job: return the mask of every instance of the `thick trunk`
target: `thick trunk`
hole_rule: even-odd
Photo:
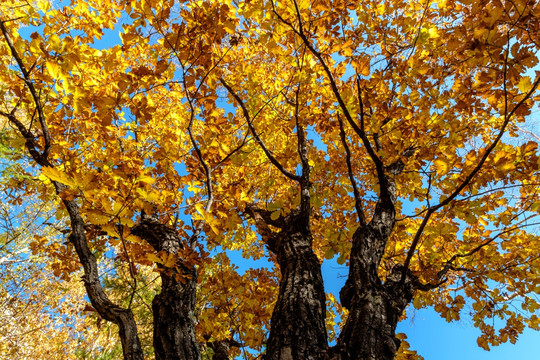
[[[200,359],[200,351],[195,336],[194,318],[193,313],[195,301],[196,287],[196,270],[192,268],[190,272],[184,271],[182,276],[186,276],[184,284],[173,276],[161,275],[162,285],[161,292],[153,298],[152,306],[154,321],[154,344],[156,360],[190,360]]]
[[[195,337],[194,311],[196,290],[197,272],[195,268],[186,268],[179,257],[174,268],[166,268],[162,265],[158,264],[162,281],[160,293],[153,298],[152,306],[154,325],[154,331],[153,338],[156,360],[197,360],[201,358],[199,346]],[[181,239],[174,230],[160,223],[151,217],[143,216],[142,222],[132,229],[132,233],[147,241],[157,251],[176,255],[183,245]]]
[[[340,360],[393,360],[401,343],[395,336],[395,331],[399,318],[408,304],[412,299],[415,289],[415,279],[408,270],[406,276],[402,282],[403,266],[396,266],[383,282],[379,277],[378,270],[386,244],[394,225],[394,211],[392,203],[380,203],[370,224],[360,227],[353,236],[353,246],[351,251],[349,276],[345,285],[340,293],[341,304],[349,310],[349,315],[333,352],[337,353]]]
[[[325,323],[326,308],[325,303],[325,296],[320,263],[312,249],[312,236],[297,216],[289,219],[281,232],[267,239],[270,250],[276,254],[280,268],[281,276],[279,295],[272,315],[270,332],[265,360],[298,360],[321,359],[327,348],[327,337]]]
[[[414,286],[410,281],[400,284],[401,268],[397,267],[392,281],[388,279],[384,284],[378,284],[355,291],[350,300],[349,306],[350,312],[339,339],[337,347],[340,353],[340,360],[393,360],[400,345],[400,341],[395,337],[395,331],[399,318],[410,301],[414,293]]]

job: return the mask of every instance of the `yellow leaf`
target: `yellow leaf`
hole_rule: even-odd
[[[77,188],[76,183],[70,176],[63,172],[55,168],[51,167],[44,167],[42,170],[42,175],[43,175],[52,181],[58,182],[68,186],[72,188]]]
[[[531,90],[532,86],[531,80],[529,76],[525,76],[523,77],[522,77],[518,85],[518,89],[522,92],[524,93],[528,93]]]
[[[140,182],[144,182],[150,184],[154,183],[156,181],[150,176],[144,175],[140,177],[139,177],[137,181]]]
[[[168,254],[164,263],[164,266],[170,268],[174,267],[176,264],[178,257],[178,255],[174,254]]]
[[[60,70],[60,67],[56,62],[46,61],[45,65],[49,73],[53,78],[57,78]]]
[[[87,217],[87,221],[93,224],[98,225],[103,225],[109,223],[110,219],[110,217],[109,216],[105,216],[101,214],[95,213],[88,213]]]
[[[164,263],[162,259],[154,254],[152,253],[150,253],[146,255],[146,258],[151,261],[157,263],[163,264]]]
[[[355,62],[353,62],[353,65],[357,73],[363,76],[368,76],[370,73],[370,60],[368,57],[364,57]]]
[[[447,162],[442,159],[436,159],[434,162],[434,164],[436,168],[439,175],[444,175],[448,172],[449,168],[449,166]]]
[[[204,217],[206,213],[206,212],[202,203],[197,203],[196,205],[195,203],[195,208],[197,212],[198,213]]]

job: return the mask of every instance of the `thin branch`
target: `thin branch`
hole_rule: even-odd
[[[385,201],[390,200],[391,196],[388,188],[389,186],[387,179],[384,173],[384,165],[374,150],[365,132],[364,125],[364,116],[362,96],[360,91],[359,78],[357,77],[358,96],[360,105],[360,113],[361,123],[360,128],[353,119],[340,93],[333,75],[321,53],[315,49],[303,31],[301,26],[299,31],[291,23],[286,21],[282,16],[278,14],[273,4],[273,13],[278,17],[277,18],[288,26],[299,36],[310,51],[319,61],[325,72],[326,73],[332,89],[340,108],[348,122],[359,136],[369,155],[375,164],[378,178],[380,185],[380,197]],[[300,20],[300,14],[297,6],[296,8],[298,17]]]
[[[521,127],[517,126],[518,130],[527,134],[531,136],[538,142],[540,142],[540,136],[528,130]]]
[[[211,169],[213,171],[219,167],[219,166],[225,162],[233,155],[241,149],[248,141],[247,142],[249,132],[246,132],[246,133],[241,143],[235,148],[231,151],[221,160]]]
[[[532,95],[536,90],[540,83],[540,75],[536,80],[532,87],[511,111],[508,113],[506,80],[508,68],[508,56],[509,52],[507,48],[504,64],[504,82],[505,102],[504,106],[505,114],[505,118],[502,126],[498,134],[491,144],[486,149],[482,157],[474,169],[469,174],[461,184],[456,188],[452,194],[435,206],[428,209],[426,215],[416,233],[406,258],[404,265],[404,269],[407,269],[411,261],[424,229],[428,222],[432,214],[455,199],[459,194],[472,180],[481,169],[489,156],[498,144],[504,133],[511,119],[519,107],[521,107]],[[403,272],[402,281],[405,279],[405,272]]]
[[[49,132],[46,123],[40,98],[32,80],[31,81],[30,72],[26,68],[13,43],[5,26],[3,21],[0,21],[0,28],[9,47],[11,51],[13,57],[16,61],[23,75],[24,80],[31,94],[38,112],[38,116],[39,120],[42,130],[45,142],[45,146],[41,155],[46,160],[48,156],[50,151],[51,144],[51,140]]]
[[[444,265],[442,270],[437,273],[438,278],[444,277],[448,271],[452,269],[454,261],[459,258],[463,258],[471,256],[492,243],[501,236],[520,229],[526,227],[532,226],[540,224],[540,222],[536,223],[517,225],[515,226],[500,232],[494,236],[489,238],[481,244],[476,247],[470,251],[464,254],[456,254],[451,257]],[[532,216],[524,220],[524,221],[532,217]]]
[[[309,226],[309,216],[311,212],[310,197],[310,170],[309,161],[307,155],[307,142],[303,127],[300,122],[299,115],[299,101],[300,83],[295,92],[295,119],[297,136],[298,142],[297,140],[298,151],[300,158],[302,167],[301,182],[300,180],[301,190],[301,206],[302,220],[306,223],[303,225]]]
[[[341,140],[346,152],[346,160],[348,171],[350,181],[353,188],[353,192],[355,201],[355,206],[360,225],[364,226],[366,225],[365,214],[362,207],[361,200],[357,186],[356,180],[355,180],[352,168],[351,157],[351,153],[347,143],[343,123],[338,113],[337,117],[340,127],[340,134]]]
[[[208,200],[205,208],[205,212],[209,212],[213,202],[213,190],[212,186],[211,175],[212,171],[204,159],[201,151],[195,139],[192,131],[192,127],[194,120],[194,110],[193,103],[191,98],[187,92],[187,87],[185,83],[184,86],[186,92],[188,103],[190,107],[190,120],[187,129],[191,143],[204,170],[205,174],[205,184],[206,184]],[[194,247],[197,241],[199,235],[205,223],[204,221],[200,221],[196,226],[193,233],[189,239],[189,243],[191,247]]]
[[[38,151],[35,142],[35,138],[31,131],[27,129],[21,121],[16,117],[15,113],[17,109],[16,106],[9,114],[0,110],[0,114],[8,119],[10,123],[14,125],[25,140],[25,144],[28,151],[32,157],[39,165],[44,166],[52,166],[46,157]]]
[[[299,176],[292,173],[285,169],[283,165],[277,160],[263,142],[254,127],[249,113],[243,101],[239,96],[229,85],[222,77],[220,81],[223,85],[239,104],[243,112],[243,114],[248,124],[250,130],[256,141],[263,151],[271,163],[284,175],[290,179],[296,181],[301,182],[302,178]]]
[[[133,299],[137,290],[137,280],[134,271],[134,265],[130,257],[123,234],[124,229],[123,225],[119,223],[118,228],[119,236],[121,240],[124,252],[128,261],[128,264],[130,276],[132,278],[133,282],[134,283],[130,284],[132,288],[132,293],[131,293],[128,305],[128,309],[131,309],[132,305]],[[120,220],[119,217],[118,220]]]

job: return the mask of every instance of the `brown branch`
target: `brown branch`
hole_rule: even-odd
[[[7,29],[4,24],[4,21],[0,21],[0,28],[9,47],[11,51],[13,57],[16,61],[23,75],[23,79],[31,94],[35,104],[38,114],[39,121],[42,129],[43,137],[44,135],[45,146],[41,155],[43,159],[47,159],[50,151],[51,144],[51,140],[49,132],[46,123],[40,98],[32,80],[31,81],[30,72],[26,68],[13,43],[10,37]]]
[[[119,235],[123,248],[125,254],[128,261],[128,264],[130,276],[132,278],[133,282],[134,283],[130,284],[132,288],[132,291],[128,305],[128,309],[131,309],[132,304],[134,296],[137,290],[137,280],[134,271],[134,265],[128,252],[124,236],[123,237],[123,232],[124,226],[120,223],[119,223],[117,228],[119,233]],[[118,220],[120,220],[119,217]]]
[[[301,200],[300,211],[304,215],[300,218],[306,227],[309,227],[309,219],[311,211],[310,196],[310,190],[311,186],[310,181],[310,170],[309,161],[307,155],[307,142],[303,127],[300,123],[299,114],[299,101],[300,83],[295,91],[295,119],[297,134],[297,143],[299,156],[301,161],[302,171],[300,184],[301,190]]]
[[[204,159],[201,151],[193,135],[192,128],[194,120],[194,110],[193,101],[189,94],[187,89],[187,85],[184,79],[184,87],[186,95],[190,109],[190,120],[187,129],[191,143],[204,170],[205,174],[205,183],[207,190],[207,197],[208,195],[207,203],[205,208],[205,212],[209,212],[214,201],[212,183],[211,177],[212,171]],[[200,221],[196,226],[192,234],[189,239],[190,246],[194,247],[205,223],[205,221]],[[185,76],[182,77],[185,79]]]
[[[540,222],[536,223],[520,225],[517,225],[513,227],[500,232],[493,237],[489,238],[481,244],[476,247],[470,251],[464,254],[456,254],[451,257],[445,264],[442,270],[437,273],[437,277],[441,278],[446,275],[447,272],[453,268],[453,262],[459,258],[463,258],[468,257],[473,255],[485,247],[492,243],[501,236],[520,229],[526,227],[532,226],[540,224]],[[524,220],[530,219],[532,216]]]
[[[249,132],[246,132],[246,134],[243,139],[241,143],[235,148],[231,151],[222,159],[211,169],[212,172],[216,169],[222,164],[227,161],[230,157],[240,150],[247,142]]]
[[[363,210],[361,200],[357,186],[356,180],[355,180],[352,168],[351,157],[351,153],[347,143],[343,123],[338,113],[337,117],[340,127],[340,135],[342,143],[345,149],[346,155],[346,160],[348,171],[350,181],[353,188],[353,192],[355,201],[355,206],[360,225],[365,226],[366,225],[365,214]]]
[[[52,166],[48,160],[43,154],[38,151],[37,146],[35,142],[35,137],[30,130],[27,129],[24,125],[15,115],[17,108],[14,108],[9,114],[0,110],[0,115],[6,117],[10,123],[14,125],[25,140],[25,145],[28,151],[37,164],[44,166]]]
[[[96,258],[89,248],[86,235],[85,224],[76,201],[62,199],[70,220],[71,233],[68,240],[73,244],[84,270],[83,281],[89,298],[92,305],[103,318],[118,325],[125,360],[143,360],[143,353],[137,331],[137,327],[131,310],[123,308],[112,302],[106,294],[100,282],[99,271]],[[28,151],[35,162],[43,167],[53,167],[48,159],[51,142],[42,107],[38,94],[30,78],[30,74],[26,69],[9,36],[3,22],[0,22],[0,28],[23,75],[25,83],[32,95],[37,111],[45,142],[44,152],[39,152],[33,135],[15,115],[17,108],[16,106],[10,113],[0,112],[17,128],[19,132],[26,140],[25,144]],[[67,186],[51,179],[57,195],[61,194]]]
[[[285,169],[283,165],[277,160],[266,146],[255,129],[253,125],[251,117],[243,101],[239,96],[226,81],[222,78],[220,78],[220,81],[223,85],[239,104],[243,112],[243,114],[248,124],[250,130],[257,143],[261,148],[271,163],[284,175],[290,179],[300,182],[303,181],[301,177],[292,173]]]
[[[501,128],[496,137],[490,145],[486,147],[484,154],[475,167],[464,180],[455,190],[452,194],[435,206],[429,208],[421,224],[416,233],[408,253],[404,264],[406,270],[409,266],[424,229],[428,222],[432,214],[455,199],[464,188],[468,185],[481,169],[489,156],[498,144],[504,134],[507,127],[516,110],[524,104],[532,95],[536,90],[540,83],[540,75],[536,80],[529,92],[520,100],[512,110],[508,113],[507,95],[506,80],[508,68],[508,56],[509,52],[507,49],[504,65],[504,81],[503,85],[505,94],[505,105],[504,103],[505,118]],[[405,276],[405,271],[403,274],[403,280]]]
[[[273,11],[280,21],[281,21],[291,28],[302,40],[311,53],[318,59],[326,74],[330,83],[333,92],[344,115],[348,122],[358,135],[375,165],[380,186],[380,196],[383,201],[391,201],[391,196],[387,179],[384,172],[384,166],[381,160],[373,149],[364,129],[364,114],[363,103],[358,76],[357,79],[358,97],[360,106],[360,116],[361,124],[359,127],[352,117],[340,93],[333,75],[321,53],[315,49],[303,31],[301,26],[299,31],[289,22],[288,22],[278,13],[273,4]],[[297,15],[300,20],[300,15],[298,7],[296,8]]]

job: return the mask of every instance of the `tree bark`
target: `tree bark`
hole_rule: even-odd
[[[281,274],[279,294],[272,316],[270,333],[267,343],[266,360],[304,360],[321,359],[327,348],[327,336],[325,322],[326,309],[325,296],[320,263],[313,251],[312,246],[313,240],[305,219],[297,211],[272,224],[278,226],[283,230],[277,234],[268,229],[262,231],[269,250],[276,254]],[[261,213],[253,212],[256,221],[260,228],[262,218]],[[272,222],[266,215],[262,227]]]
[[[396,266],[384,282],[381,282],[376,274],[365,272],[362,280],[357,273],[352,273],[340,294],[342,305],[349,310],[349,315],[339,338],[336,348],[340,360],[393,360],[400,345],[400,340],[396,338],[395,331],[398,321],[404,310],[412,299],[416,288],[415,278],[409,272],[404,282],[401,282],[402,266]],[[360,266],[356,270],[362,271]]]
[[[395,224],[395,184],[386,176],[385,183],[385,196],[381,196],[376,206],[373,217],[369,223],[358,228],[353,236],[353,245],[351,251],[349,276],[345,285],[340,292],[341,304],[349,310],[349,315],[335,348],[331,350],[341,360],[393,360],[401,343],[395,336],[395,330],[400,317],[406,307],[412,299],[418,282],[409,270],[405,271],[402,265],[395,266],[384,282],[379,278],[378,271],[386,245]]]
[[[182,259],[178,258],[174,268],[166,268],[163,264],[158,264],[162,284],[160,293],[155,296],[152,303],[154,326],[153,338],[156,360],[197,360],[201,358],[200,349],[195,336],[194,306],[196,293],[197,271],[194,267],[188,267],[183,264]],[[176,255],[183,246],[181,238],[175,231],[152,217],[143,215],[141,222],[132,229],[132,233],[147,241],[156,251]]]

